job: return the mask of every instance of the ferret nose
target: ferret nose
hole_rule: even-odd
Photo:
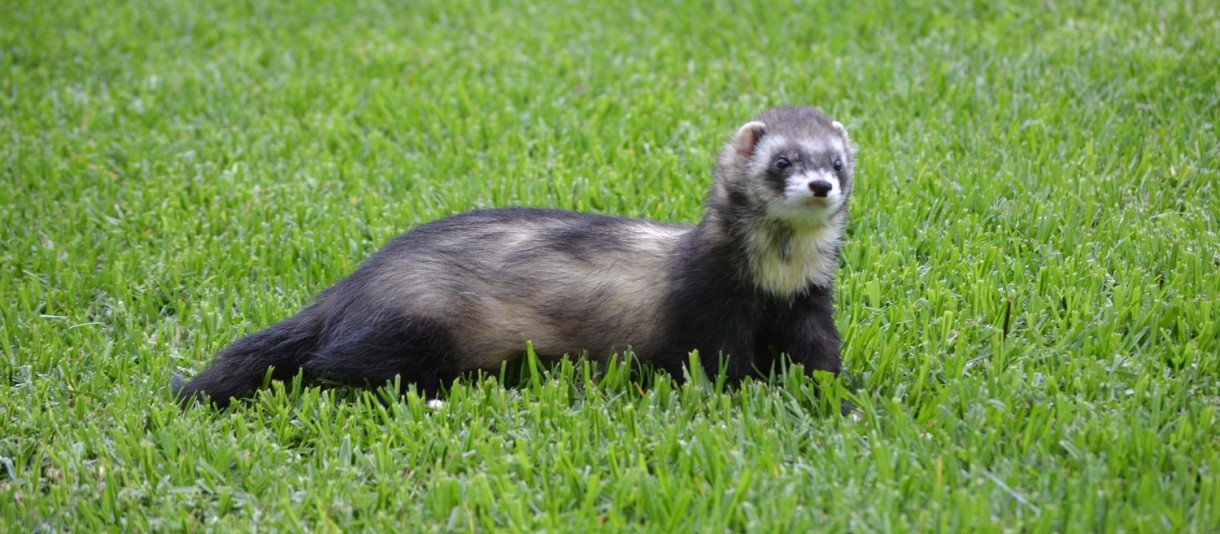
[[[816,180],[809,183],[809,187],[815,197],[827,197],[829,193],[833,188],[830,182],[823,180]]]

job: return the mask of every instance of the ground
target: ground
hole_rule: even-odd
[[[636,3],[526,2],[164,2],[15,0],[0,8],[0,524],[18,531],[278,530],[977,531],[1215,531],[1220,524],[1220,328],[1220,145],[1218,138],[1220,7],[1211,2],[721,2]],[[228,411],[177,409],[167,387],[172,374],[192,374],[232,340],[288,316],[394,236],[425,221],[477,207],[532,205],[688,223],[698,220],[716,151],[738,126],[763,108],[786,103],[816,105],[845,124],[860,148],[850,230],[839,273],[836,319],[845,339],[845,374],[807,379],[794,372],[725,392],[705,376],[684,385],[576,363],[505,385],[495,377],[458,382],[439,405],[413,395],[387,401],[376,391],[292,383],[270,388]],[[858,405],[858,419],[837,416],[839,398]]]

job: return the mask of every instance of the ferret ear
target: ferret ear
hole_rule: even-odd
[[[852,142],[844,126],[839,121],[832,121],[832,128],[840,135],[841,135],[844,141],[844,145],[851,156],[856,155],[856,146]]]
[[[749,158],[760,140],[766,132],[767,125],[758,121],[752,121],[741,126],[733,138],[731,144],[739,155],[744,158]]]
[[[850,137],[846,131],[845,127],[841,123],[837,121],[832,121],[832,126],[835,131],[840,134],[847,143],[850,144]]]

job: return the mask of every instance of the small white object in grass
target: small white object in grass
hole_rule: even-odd
[[[426,407],[433,410],[439,410],[445,406],[445,402],[439,399],[431,399],[426,402]]]

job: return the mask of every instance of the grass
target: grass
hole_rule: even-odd
[[[301,530],[958,531],[1215,531],[1220,525],[1220,277],[1219,8],[1212,2],[766,2],[682,2],[671,5],[442,1],[416,3],[13,1],[0,9],[0,531]],[[816,104],[846,124],[861,149],[849,242],[844,249],[837,294],[847,373],[816,386],[795,373],[723,393],[710,379],[638,387],[622,369],[566,365],[509,388],[492,378],[457,383],[440,410],[415,396],[383,404],[377,392],[284,383],[229,411],[176,410],[166,386],[172,373],[193,374],[227,343],[292,313],[392,237],[422,222],[476,207],[536,205],[688,223],[698,219],[715,152],[736,127],[762,108],[783,103]],[[856,401],[862,422],[833,415],[837,398]]]

